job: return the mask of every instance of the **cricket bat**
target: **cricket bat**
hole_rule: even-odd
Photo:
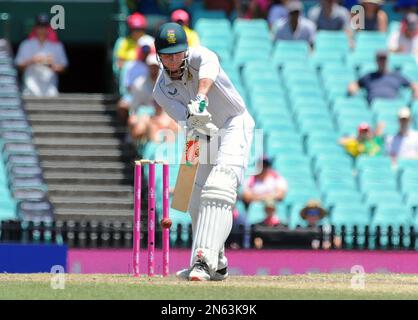
[[[181,162],[175,186],[171,206],[171,208],[184,212],[187,212],[191,198],[198,168],[199,164],[199,137],[191,135],[193,136],[188,137],[186,141],[185,149],[183,153]]]
[[[199,166],[199,137],[193,133],[187,136],[184,150],[175,186],[171,206],[171,208],[184,212],[187,212],[191,198],[196,178],[196,174]],[[205,109],[205,103],[200,103],[200,113]]]

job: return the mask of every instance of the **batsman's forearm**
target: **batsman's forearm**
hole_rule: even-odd
[[[213,80],[212,80],[208,78],[204,78],[199,80],[198,89],[198,94],[207,96],[213,84]]]

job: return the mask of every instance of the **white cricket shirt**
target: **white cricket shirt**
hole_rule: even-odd
[[[208,98],[209,104],[207,110],[212,116],[212,122],[219,128],[223,128],[228,119],[235,116],[243,114],[246,110],[245,103],[221,67],[217,55],[208,49],[202,46],[197,47],[189,48],[188,65],[188,72],[185,72],[181,80],[171,80],[166,71],[161,72],[156,82],[153,92],[154,99],[170,116],[178,122],[185,122],[187,105],[197,95],[198,83],[200,79],[209,78],[215,82],[208,94]]]

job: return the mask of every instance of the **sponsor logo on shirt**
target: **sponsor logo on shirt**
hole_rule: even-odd
[[[174,91],[170,92],[169,90],[168,93],[173,96],[177,94],[177,92],[178,92],[176,88],[174,88]]]

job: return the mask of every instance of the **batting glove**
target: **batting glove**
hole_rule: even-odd
[[[202,127],[206,125],[207,123],[211,122],[212,118],[211,114],[207,110],[208,102],[206,96],[198,95],[195,99],[190,101],[190,102],[187,106],[187,125],[191,128]]]

